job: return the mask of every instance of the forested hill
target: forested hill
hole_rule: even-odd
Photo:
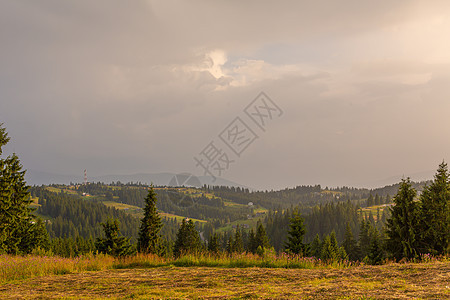
[[[324,188],[319,185],[309,186],[299,186],[277,191],[259,191],[251,192],[247,189],[231,187],[215,187],[207,188],[207,190],[212,192],[219,197],[230,199],[238,203],[245,204],[252,202],[260,205],[268,209],[276,209],[297,206],[307,211],[317,205],[332,202],[340,202],[351,201],[363,207],[386,203],[382,198],[390,197],[396,194],[400,184],[394,184],[389,186],[373,189],[345,187],[331,188]],[[412,184],[416,190],[421,191],[427,182],[418,182]],[[370,203],[372,197],[374,198],[374,202]]]
[[[338,188],[324,188],[319,185],[313,186],[300,186],[277,191],[250,191],[245,188],[206,186],[200,189],[185,187],[174,188],[154,187],[158,198],[157,207],[162,217],[164,225],[161,233],[167,241],[174,241],[180,220],[187,217],[193,219],[198,230],[202,232],[202,237],[206,240],[215,232],[220,233],[221,241],[226,248],[226,243],[236,226],[240,225],[245,240],[250,229],[255,228],[258,222],[264,223],[269,237],[276,250],[282,250],[286,238],[288,223],[294,208],[299,209],[304,217],[307,230],[304,240],[311,242],[317,234],[321,237],[334,231],[338,241],[343,241],[347,223],[356,236],[360,234],[360,220],[367,220],[374,227],[381,228],[387,218],[388,210],[386,204],[390,203],[390,195],[396,194],[397,184],[373,190],[344,187]],[[31,187],[31,193],[38,215],[43,217],[51,239],[86,239],[91,241],[102,235],[101,223],[110,218],[119,220],[121,233],[135,242],[139,228],[139,221],[142,216],[142,210],[149,186],[133,183],[123,184],[119,182],[113,184],[91,183],[84,185],[58,185]],[[415,186],[419,191],[425,183],[416,183]]]

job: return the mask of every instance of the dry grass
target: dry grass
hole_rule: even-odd
[[[342,261],[328,262],[310,257],[306,257],[284,254],[278,255],[273,251],[268,251],[262,256],[251,254],[234,254],[230,256],[225,253],[219,254],[203,253],[189,254],[176,258],[168,258],[150,254],[139,254],[122,258],[114,258],[110,256],[101,254],[96,255],[92,253],[83,256],[70,258],[62,258],[57,256],[53,256],[43,250],[37,249],[33,255],[22,256],[6,255],[0,255],[0,283],[6,283],[16,280],[21,280],[37,276],[58,275],[73,273],[80,273],[88,271],[98,271],[110,269],[149,268],[173,266],[180,267],[210,267],[233,268],[249,268],[253,267],[268,268],[348,268],[355,264],[348,261]]]
[[[159,211],[159,215],[164,218],[164,217],[171,218],[176,218],[178,222],[180,222],[184,219],[186,219],[186,217],[184,216],[177,215],[169,213],[167,213]],[[192,219],[193,222],[206,223],[208,221],[199,219],[191,218],[188,219]]]
[[[388,264],[381,266],[363,266],[341,269],[288,269],[240,268],[175,267],[171,266],[141,269],[108,270],[65,275],[37,277],[0,285],[0,299],[11,299],[59,298],[70,299],[152,299],[156,298],[211,299],[255,298],[310,299],[450,299],[450,263],[445,261],[429,263]]]
[[[33,277],[49,275],[75,273],[87,271],[98,271],[113,268],[114,258],[106,255],[97,255],[95,256],[91,254],[82,257],[70,258],[64,258],[53,256],[34,256],[36,255],[24,256],[0,255],[0,284],[12,281],[25,279]]]

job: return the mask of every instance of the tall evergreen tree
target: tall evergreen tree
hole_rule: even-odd
[[[377,229],[375,227],[374,231],[375,230],[371,238],[368,256],[369,262],[370,263],[374,265],[377,265],[382,263],[384,256],[383,250],[381,246],[381,242],[379,234]]]
[[[418,231],[418,203],[414,201],[416,196],[416,191],[412,186],[410,179],[408,178],[402,180],[397,194],[393,199],[394,205],[391,209],[391,216],[386,223],[386,233],[388,237],[387,243],[388,249],[394,258],[398,260],[404,257],[410,259],[415,258],[418,254],[418,242],[419,238]]]
[[[369,207],[374,205],[375,203],[374,198],[372,194],[370,194],[367,201],[366,206]]]
[[[239,225],[237,225],[235,235],[233,242],[232,252],[242,253],[244,251],[243,242],[241,231]]]
[[[420,219],[421,223],[420,227],[421,233],[421,251],[425,253],[428,252],[437,255],[450,252],[450,176],[447,164],[443,161],[439,166],[439,167],[432,183],[424,189],[421,195],[421,215]]]
[[[215,233],[211,235],[210,236],[208,243],[208,250],[211,252],[216,254],[219,253],[220,249],[220,245],[218,235],[219,234]]]
[[[359,257],[357,242],[354,238],[353,233],[351,229],[350,225],[347,221],[346,229],[342,246],[343,246],[350,260],[357,260]]]
[[[263,252],[264,250],[265,249],[270,248],[270,243],[268,238],[264,227],[260,221],[258,221],[257,230],[255,236],[255,246],[257,250],[260,247]]]
[[[369,253],[371,237],[371,229],[372,227],[369,221],[361,220],[360,227],[359,241],[358,245],[360,252],[360,259],[364,259]]]
[[[161,252],[160,234],[159,233],[162,227],[162,222],[157,210],[156,206],[157,198],[152,185],[149,190],[147,197],[145,199],[144,216],[141,222],[139,233],[138,244],[138,252],[160,254]]]
[[[256,236],[254,231],[251,227],[248,240],[247,251],[253,253],[253,254],[256,253],[257,248],[256,241]]]
[[[33,209],[29,208],[32,201],[30,196],[29,189],[24,179],[25,173],[16,154],[15,153],[4,159],[0,157],[0,253],[18,254],[19,253],[29,253],[34,248],[38,246],[44,246],[43,242],[46,238],[46,232],[42,222],[36,222],[37,218],[32,213]],[[0,123],[0,156],[2,153],[2,147],[7,144],[10,139],[7,134],[6,130]]]
[[[288,232],[288,240],[286,244],[286,250],[291,253],[295,254],[306,255],[306,247],[303,241],[304,236],[306,232],[305,227],[303,223],[304,221],[297,209],[293,214],[290,220],[289,226],[290,228]]]
[[[234,240],[233,242],[233,237],[230,233],[230,235],[227,242],[225,251],[230,255],[234,252],[233,248]]]

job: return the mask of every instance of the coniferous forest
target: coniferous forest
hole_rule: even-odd
[[[263,256],[265,252],[288,253],[330,261],[350,260],[374,264],[380,264],[387,260],[419,260],[425,255],[448,255],[450,248],[450,179],[447,163],[441,162],[432,181],[416,183],[407,178],[394,185],[370,190],[366,189],[345,187],[335,188],[317,186],[299,186],[278,191],[252,191],[248,189],[220,186],[205,186],[201,188],[149,186],[141,183],[123,183],[119,182],[40,186],[28,187],[24,179],[24,170],[17,155],[13,154],[0,159],[1,182],[0,187],[0,252],[11,254],[25,254],[40,251],[66,257],[73,257],[89,253],[104,253],[114,256],[128,256],[137,253],[152,253],[160,256],[175,257],[189,253],[251,253]],[[10,139],[5,128],[0,127],[0,152]]]
[[[0,0],[0,299],[446,299],[450,299],[450,137],[450,1],[359,1],[351,0],[289,1],[39,0]]]

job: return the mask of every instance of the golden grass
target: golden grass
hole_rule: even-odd
[[[343,269],[297,269],[235,268],[185,267],[168,266],[164,267],[111,270],[54,276],[38,277],[0,285],[0,298],[54,298],[77,299],[151,299],[165,298],[200,299],[276,298],[293,299],[449,299],[450,271],[449,261],[448,262],[391,264],[380,266],[360,266]]]
[[[56,193],[60,193],[62,191],[68,194],[77,195],[78,195],[78,192],[75,190],[71,188],[59,188],[48,186],[45,187],[48,191]]]
[[[60,299],[143,299],[166,298],[212,299],[235,298],[348,299],[450,299],[450,258],[432,258],[422,263],[390,263],[380,266],[356,265],[344,262],[328,264],[318,260],[285,255],[276,256],[269,252],[264,257],[242,254],[213,256],[208,254],[189,255],[176,259],[141,254],[119,259],[104,255],[91,255],[75,258],[63,258],[31,255],[27,256],[0,255],[0,299],[21,299],[49,298]]]
[[[122,258],[114,258],[110,256],[101,254],[90,254],[83,256],[72,258],[63,258],[55,256],[45,256],[45,251],[41,251],[43,255],[14,256],[12,255],[0,255],[0,283],[4,283],[16,280],[20,280],[38,276],[54,275],[113,269],[138,268],[148,268],[174,266],[181,267],[210,267],[233,268],[267,267],[272,268],[344,268],[353,265],[348,261],[327,263],[319,259],[282,254],[277,256],[273,251],[267,251],[263,257],[251,254],[234,254],[231,256],[224,253],[215,255],[210,253],[188,254],[178,258],[167,258],[149,254],[139,254]]]
[[[186,217],[173,214],[159,211],[160,212],[158,212],[161,217],[172,218],[176,218],[178,222],[179,221],[181,222],[182,220],[186,218]],[[205,220],[198,219],[192,218],[188,218],[191,219],[193,222],[206,223],[208,222]]]
[[[126,209],[135,210],[143,210],[139,207],[127,204],[111,201],[102,201],[102,202],[105,206],[112,207],[113,207],[120,210]]]
[[[97,271],[112,268],[114,262],[114,258],[104,255],[91,255],[74,258],[64,258],[53,256],[38,256],[34,255],[24,256],[0,255],[0,283],[40,276],[74,273],[88,271]]]

